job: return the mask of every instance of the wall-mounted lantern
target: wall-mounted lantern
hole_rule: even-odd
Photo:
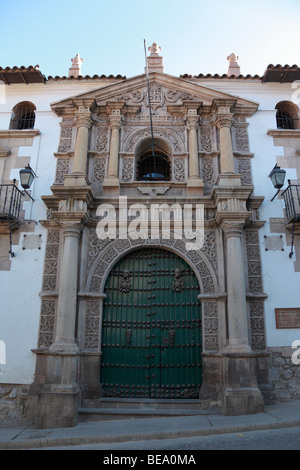
[[[31,165],[27,165],[24,169],[21,169],[19,173],[20,175],[20,183],[26,194],[33,200],[33,198],[28,194],[26,190],[29,189],[33,181],[37,176],[30,166]]]
[[[274,200],[277,195],[284,184],[286,173],[286,171],[282,169],[276,164],[269,175],[269,177],[275,189],[277,189],[277,191],[276,193],[271,200],[272,201]]]

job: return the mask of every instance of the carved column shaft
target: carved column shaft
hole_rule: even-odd
[[[198,151],[197,132],[198,122],[198,116],[188,116],[187,127],[189,134],[189,178],[199,178],[199,172]]]
[[[236,222],[223,222],[223,228],[226,244],[226,257],[227,291],[228,320],[229,340],[229,348],[231,352],[250,352],[248,329],[247,309],[246,298],[246,280],[243,260],[242,237],[243,224]]]
[[[111,117],[111,132],[110,153],[108,169],[108,177],[114,177],[118,178],[118,171],[119,149],[119,131],[121,127],[121,116],[116,117],[115,116]]]
[[[72,173],[77,173],[86,174],[87,159],[88,147],[88,136],[89,130],[92,124],[90,117],[90,112],[78,112],[76,117],[76,121],[78,128],[76,139],[76,143],[75,147],[73,168]]]
[[[112,194],[114,193],[118,194],[119,190],[119,178],[118,174],[119,160],[119,133],[121,126],[121,122],[122,118],[121,114],[119,110],[115,110],[114,114],[110,116],[111,136],[110,147],[110,151],[107,176],[103,182],[103,188],[108,191]]]
[[[51,347],[52,351],[76,352],[77,348],[75,341],[75,329],[76,319],[77,297],[78,260],[79,242],[82,226],[79,224],[64,225],[62,230],[63,238],[63,247],[59,278],[59,290],[56,327],[55,340]]]
[[[231,134],[231,127],[233,118],[233,114],[228,113],[224,114],[220,113],[217,117],[216,125],[219,130],[220,142],[220,165],[221,173],[224,174],[228,173],[233,174],[235,173],[233,152]]]

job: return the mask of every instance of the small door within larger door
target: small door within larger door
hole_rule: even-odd
[[[194,273],[185,261],[173,253],[162,249],[147,248],[132,252],[117,263],[111,271],[106,283],[105,292],[106,296],[103,313],[101,381],[105,397],[183,398],[197,398],[202,380],[202,342],[200,305],[197,298],[199,291],[198,281]]]

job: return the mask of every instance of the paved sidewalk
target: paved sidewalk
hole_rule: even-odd
[[[176,417],[144,418],[126,420],[79,423],[76,427],[59,429],[36,429],[30,425],[8,425],[0,424],[0,449],[32,449],[101,443],[119,443],[129,441],[164,439],[205,435],[212,435],[237,432],[295,427],[300,425],[300,401],[295,401],[265,407],[265,412],[253,415],[233,416],[224,416],[220,414],[206,414]]]

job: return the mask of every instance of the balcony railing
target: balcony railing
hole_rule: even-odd
[[[288,180],[288,187],[284,190],[282,194],[284,198],[286,214],[286,228],[290,230],[292,234],[291,249],[289,256],[291,259],[293,255],[294,240],[295,234],[299,233],[300,219],[300,184],[295,184]]]
[[[18,222],[20,217],[21,200],[23,193],[19,190],[15,184],[2,184],[0,187],[0,220],[5,221]]]
[[[5,231],[9,229],[9,241],[10,247],[9,254],[13,257],[15,256],[12,250],[12,230],[18,228],[20,225],[20,219],[21,199],[24,195],[17,187],[14,183],[10,184],[0,184],[0,223]]]
[[[287,222],[288,224],[293,223],[300,222],[300,184],[291,184],[289,180],[289,184],[282,194],[283,194],[285,205]]]

